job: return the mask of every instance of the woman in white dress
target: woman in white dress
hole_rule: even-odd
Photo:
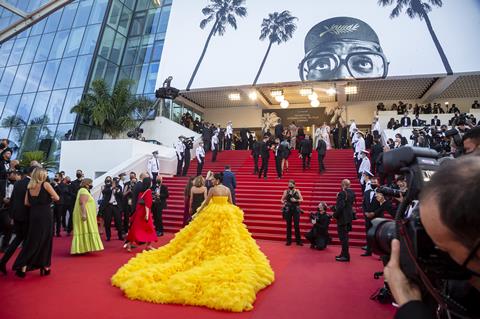
[[[323,138],[327,145],[327,150],[331,149],[330,132],[330,127],[326,124],[328,123],[324,122],[321,128],[321,134]]]

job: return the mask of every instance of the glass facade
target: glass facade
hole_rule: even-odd
[[[47,154],[49,160],[58,162],[60,142],[71,137],[74,130],[76,139],[102,138],[101,132],[87,125],[78,122],[75,114],[70,113],[71,108],[77,104],[94,79],[105,79],[112,88],[120,79],[128,78],[133,80],[132,93],[136,95],[145,95],[154,99],[155,86],[172,0],[164,0],[159,8],[150,0],[76,0],[0,46],[0,138],[9,137],[16,156],[26,151],[41,150]],[[12,4],[25,11],[31,12],[47,2],[47,0],[7,0]],[[0,28],[4,28],[19,18],[1,7],[0,12]]]

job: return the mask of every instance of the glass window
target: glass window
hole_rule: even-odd
[[[10,95],[7,100],[5,106],[2,116],[2,119],[5,119],[11,117],[15,115],[20,101],[21,95]]]
[[[103,79],[107,65],[107,61],[104,59],[100,57],[98,57],[96,61],[95,67],[93,73],[92,81],[98,79]]]
[[[15,94],[22,93],[23,90],[30,70],[31,64],[27,64],[25,65],[21,65],[19,66],[17,71],[16,76],[11,89],[10,94]]]
[[[75,139],[78,140],[85,140],[89,138],[90,136],[90,131],[91,131],[90,127],[83,125],[78,125],[77,129],[75,131]]]
[[[8,66],[12,65],[16,65],[19,64],[20,60],[26,44],[27,40],[28,39],[24,38],[22,39],[18,39],[16,40],[12,50],[7,64]]]
[[[28,36],[30,32],[30,29],[26,29],[26,30],[20,33],[16,36],[17,39],[29,37]]]
[[[37,91],[43,72],[46,62],[42,62],[38,63],[34,63],[33,65],[25,88],[24,87],[24,92],[33,92]]]
[[[123,5],[117,0],[114,0],[112,5],[110,9],[110,13],[107,22],[112,28],[116,29],[119,23],[120,18]]]
[[[76,114],[70,112],[73,107],[77,105],[80,101],[83,93],[83,88],[79,88],[77,89],[70,89],[67,94],[66,97],[62,113],[61,114],[59,123],[71,123],[75,122],[76,116]]]
[[[108,85],[111,89],[114,87],[118,72],[119,68],[119,67],[114,64],[110,62],[108,62],[107,67],[105,73],[104,79]]]
[[[122,2],[129,8],[133,10],[135,6],[135,0],[123,0]]]
[[[130,65],[134,64],[136,54],[137,54],[138,47],[140,43],[140,37],[137,37],[133,38],[129,38],[127,42],[127,46],[125,52],[123,60],[123,65]]]
[[[51,161],[52,159],[50,156],[53,144],[53,140],[55,133],[56,129],[56,125],[44,125],[41,129],[39,134],[38,141],[38,150],[43,151],[48,160]]]
[[[126,36],[128,34],[128,30],[132,16],[132,11],[125,6],[124,6],[120,17],[118,26],[117,31],[121,33]]]
[[[130,75],[133,68],[132,66],[125,66],[127,67],[122,67],[120,70],[120,72],[118,80],[125,79],[130,79]]]
[[[134,14],[133,20],[130,31],[130,36],[134,36],[143,34],[144,26],[145,28],[146,16],[146,12],[140,12]]]
[[[142,65],[136,65],[133,70],[131,78],[134,82],[130,87],[132,95],[133,94],[142,94],[143,92],[143,83],[141,89],[139,89],[139,80],[141,75],[142,69]],[[137,92],[141,92],[142,93],[137,93]]]
[[[42,20],[35,24],[31,29],[31,35],[41,35],[43,33],[44,29],[47,19],[42,19]]]
[[[64,9],[59,9],[59,10],[55,12],[49,16],[44,30],[44,33],[47,33],[56,31],[58,27],[58,25],[60,21],[63,10]]]
[[[108,2],[108,0],[96,0],[90,16],[89,24],[101,23],[103,20],[107,6]]]
[[[71,134],[73,130],[73,124],[66,124],[62,125],[58,125],[57,130],[55,134],[53,142],[51,146],[49,157],[50,160],[57,162],[59,162],[60,158],[60,151],[61,143],[62,141],[67,139],[65,135],[71,135]]]
[[[149,5],[149,3],[152,1],[148,0],[137,0],[137,4],[136,11],[139,11],[148,9]]]
[[[106,58],[107,59],[109,58],[111,49],[113,45],[115,36],[115,31],[111,28],[107,26],[104,31],[103,37],[101,43],[99,51],[99,55]]]
[[[5,69],[6,68],[0,67],[0,80],[1,80],[3,73],[3,72]]]
[[[35,101],[32,108],[32,111],[29,118],[29,123],[30,125],[41,124],[45,121],[44,117],[46,108],[47,108],[51,92],[52,91],[46,91],[48,92],[43,92],[37,93]]]
[[[4,74],[0,83],[0,94],[8,94],[12,85],[13,81],[17,68],[17,66],[10,66],[12,67],[7,67],[4,72]]]
[[[55,34],[53,33],[49,33],[51,34],[44,34],[41,39],[39,47],[35,57],[35,62],[44,61],[46,60],[49,54]]]
[[[5,106],[5,101],[6,103],[7,96],[0,96],[0,114],[2,113]]]
[[[58,59],[62,57],[68,38],[70,31],[68,30],[64,30],[66,31],[61,31],[56,34],[55,39],[53,43],[52,48],[50,52],[49,59]]]
[[[7,62],[10,55],[11,50],[13,46],[14,41],[8,41],[0,45],[0,67],[2,67],[6,66],[6,62]]]
[[[154,37],[152,36],[147,36],[143,37],[142,41],[136,60],[136,64],[148,63],[150,61],[153,48],[153,43]]]
[[[126,39],[125,37],[118,33],[116,35],[115,41],[112,48],[110,56],[110,60],[116,64],[120,65],[122,54],[124,50]]]
[[[38,135],[40,131],[41,126],[39,125],[28,125],[25,129],[25,131],[21,145],[21,149],[20,151],[21,153],[29,151],[33,151],[38,149]]]
[[[80,50],[80,54],[92,54],[94,51],[97,42],[100,29],[100,25],[98,24],[96,25],[91,25],[87,27],[83,40],[82,46]]]
[[[56,91],[52,91],[52,92],[46,113],[46,122],[49,123],[57,123],[61,114],[67,90],[54,90]]]
[[[60,63],[60,60],[55,60],[51,61],[48,61],[45,68],[40,84],[39,91],[42,91],[51,90],[53,87]]]
[[[86,80],[90,67],[92,56],[93,55],[86,55],[82,56],[78,56],[77,60],[71,81],[70,86],[71,87],[83,87],[85,84]]]
[[[103,133],[100,129],[93,127],[92,128],[90,136],[90,139],[103,139]]]
[[[59,89],[68,88],[70,80],[75,64],[76,57],[72,57],[72,58],[63,59],[60,65],[59,72],[55,82],[54,89]]]
[[[163,49],[164,41],[155,41],[153,48],[151,60],[154,62],[160,61],[161,56]]]
[[[74,2],[64,7],[63,15],[62,16],[57,30],[61,30],[70,29],[74,20],[78,5],[78,2]]]
[[[24,63],[32,63],[40,40],[40,35],[37,36],[29,37],[21,60],[22,65]]]
[[[23,138],[23,136],[25,132],[25,125],[21,125],[17,126],[11,127],[10,134],[8,137],[10,142],[9,146],[14,150],[14,152],[18,154],[19,149],[19,145],[20,145]],[[5,135],[0,135],[3,136],[7,136]]]
[[[179,123],[182,115],[182,106],[174,102],[172,102],[173,106],[172,115],[171,121],[172,120],[176,122]]]
[[[20,101],[16,116],[17,116],[17,118],[22,120],[26,124],[27,121],[30,114],[31,110],[35,97],[35,93],[32,93],[28,94],[23,94],[23,95]]]
[[[65,49],[64,56],[64,57],[77,56],[79,52],[83,36],[85,29],[85,27],[82,27],[71,30],[71,32]]]
[[[171,8],[171,6],[165,6],[167,7],[163,7],[161,14],[160,21],[158,27],[157,33],[162,33],[166,32],[168,24],[169,17]]]
[[[157,77],[159,65],[158,63],[151,63],[149,67],[148,73],[145,84],[144,93],[147,94],[155,92],[155,88]]]
[[[85,26],[88,22],[91,9],[92,8],[93,0],[87,0],[79,3],[79,4],[74,22],[73,27]]]

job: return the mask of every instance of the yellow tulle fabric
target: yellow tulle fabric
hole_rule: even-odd
[[[128,298],[156,303],[169,303],[209,307],[213,309],[239,312],[253,309],[256,293],[274,281],[274,273],[267,258],[261,251],[243,223],[243,212],[236,206],[229,204],[226,197],[213,197],[209,205],[202,210],[191,223],[182,230],[166,245],[156,250],[148,251],[139,254],[118,270],[111,280],[113,285],[119,287]]]

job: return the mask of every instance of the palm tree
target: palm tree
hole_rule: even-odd
[[[267,18],[263,19],[261,26],[261,33],[259,39],[263,41],[268,37],[269,41],[269,45],[254,81],[252,85],[256,85],[256,84],[264,66],[272,46],[275,42],[279,46],[282,42],[286,42],[292,38],[293,34],[297,28],[295,21],[299,19],[292,16],[289,11],[286,10],[280,13],[278,12],[270,13]]]
[[[388,6],[396,3],[395,7],[390,14],[390,18],[394,18],[399,16],[403,9],[406,8],[405,13],[412,19],[417,17],[421,20],[425,20],[425,22],[432,38],[446,70],[448,75],[454,74],[448,60],[437,36],[436,35],[429,17],[428,14],[432,10],[432,6],[439,7],[439,8],[443,6],[443,0],[427,0],[425,3],[420,0],[378,0],[378,4],[382,6]]]
[[[72,108],[71,112],[82,116],[87,122],[91,122],[113,138],[117,138],[123,132],[135,127],[136,123],[132,115],[134,113],[137,103],[136,99],[132,97],[129,88],[131,81],[126,79],[119,81],[111,93],[107,84],[103,79],[99,79],[92,82],[90,90],[77,105]]]
[[[189,90],[193,83],[195,77],[203,60],[209,44],[212,37],[216,35],[223,36],[226,31],[227,26],[229,25],[235,29],[237,29],[237,21],[235,16],[244,17],[247,15],[247,10],[243,5],[246,0],[210,0],[211,4],[202,9],[202,13],[207,17],[200,22],[200,28],[204,29],[211,21],[215,21],[208,36],[202,52],[191,77],[186,89]]]

